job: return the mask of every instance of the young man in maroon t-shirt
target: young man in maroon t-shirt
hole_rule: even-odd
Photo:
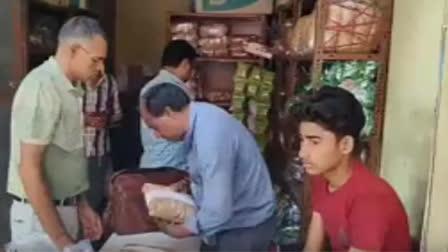
[[[351,93],[343,89],[325,86],[304,102],[297,116],[300,121],[299,127],[301,142],[300,156],[307,173],[312,176],[312,181],[313,214],[304,251],[322,251],[326,235],[330,240],[333,251],[410,251],[411,243],[407,216],[399,197],[391,186],[381,178],[372,173],[358,161],[360,131],[364,127],[365,119],[361,105]]]

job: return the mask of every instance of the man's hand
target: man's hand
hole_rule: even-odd
[[[107,119],[106,115],[99,113],[86,113],[85,116],[85,125],[91,127],[99,129],[103,129],[106,128],[107,124]]]
[[[349,250],[349,252],[373,252],[375,251],[370,251],[358,249],[353,247],[352,246]]]
[[[190,180],[189,178],[185,178],[177,182],[170,185],[169,184],[170,189],[176,192],[183,193],[187,193],[189,191],[190,187]]]
[[[103,234],[103,229],[101,219],[97,213],[92,209],[85,198],[84,196],[80,201],[78,206],[78,210],[79,218],[83,228],[85,238],[90,240],[93,241],[99,240]]]
[[[184,226],[181,224],[174,224],[165,220],[164,220],[156,218],[154,220],[155,222],[158,226],[161,232],[162,232],[174,238],[180,239],[192,236],[194,234]]]

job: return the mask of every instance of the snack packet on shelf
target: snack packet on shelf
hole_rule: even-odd
[[[249,77],[251,80],[260,81],[262,80],[262,69],[259,67],[255,66],[251,68],[253,69],[252,70]]]
[[[244,79],[240,79],[236,78],[235,80],[234,78],[233,96],[244,96],[246,91],[246,80]]]
[[[191,22],[180,22],[178,23],[172,24],[170,28],[172,34],[173,33],[193,33],[197,34],[197,23]]]
[[[246,93],[248,97],[252,98],[256,97],[258,90],[259,86],[259,82],[254,80],[250,79],[247,84],[247,93]]]
[[[245,107],[245,102],[246,98],[243,96],[236,96],[234,95],[232,99],[232,103],[231,110],[235,113],[244,113]]]
[[[226,36],[229,30],[227,25],[220,23],[212,23],[208,24],[205,24],[200,26],[199,31],[200,36],[204,38],[209,37],[219,37]]]
[[[246,117],[244,113],[240,112],[235,112],[231,114],[233,115],[233,117],[237,119],[239,121],[244,124],[245,120],[245,116]]]
[[[246,63],[240,63],[242,62],[238,63],[236,71],[234,77],[234,79],[244,79],[244,80],[248,78],[250,73],[251,65]]]

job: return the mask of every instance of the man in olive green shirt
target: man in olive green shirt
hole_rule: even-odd
[[[58,47],[55,55],[29,73],[22,82],[14,98],[11,120],[11,150],[9,166],[8,191],[14,199],[11,209],[11,246],[24,250],[31,249],[36,251],[53,250],[76,251],[78,244],[78,222],[83,225],[85,238],[92,240],[99,239],[102,234],[102,227],[100,218],[91,208],[84,195],[89,186],[87,171],[87,162],[84,149],[84,125],[82,113],[83,90],[73,83],[84,82],[99,72],[104,72],[104,62],[107,52],[107,44],[104,32],[95,19],[80,16],[72,18],[63,25],[58,36]]]

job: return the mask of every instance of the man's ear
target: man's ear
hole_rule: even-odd
[[[175,113],[170,107],[165,107],[163,115],[169,117],[174,117]]]
[[[339,147],[341,152],[342,153],[346,155],[350,154],[354,151],[355,145],[355,139],[351,136],[344,136],[344,137],[340,139],[339,143]]]
[[[77,50],[79,50],[81,46],[78,44],[72,44],[68,46],[69,49],[72,56]]]
[[[187,59],[183,59],[179,65],[179,68],[186,68],[190,66],[190,61]]]

